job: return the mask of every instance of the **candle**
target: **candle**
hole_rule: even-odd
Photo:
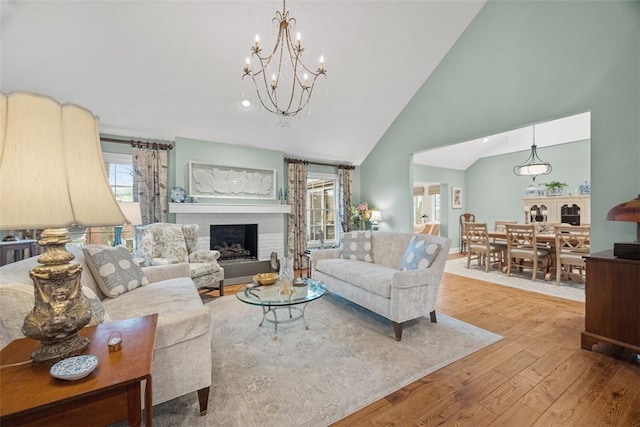
[[[259,49],[259,36],[260,35],[256,34],[255,39],[255,48],[256,50]]]
[[[297,38],[297,47],[300,48],[301,42],[301,35],[298,31],[296,38]]]
[[[274,89],[275,91],[276,85],[276,74],[272,74],[272,80],[271,85],[273,90]]]
[[[322,55],[320,58],[320,69],[323,70],[324,68],[324,58]]]

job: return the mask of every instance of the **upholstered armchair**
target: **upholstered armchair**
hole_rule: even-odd
[[[191,277],[197,288],[219,289],[221,297],[223,293],[224,269],[218,264],[219,252],[214,250],[198,250],[197,246],[199,225],[195,224],[154,223],[144,226],[139,226],[135,228],[136,257],[143,260],[143,266],[151,266],[184,263],[188,263]]]

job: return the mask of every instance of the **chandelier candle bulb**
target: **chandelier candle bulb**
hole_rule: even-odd
[[[259,42],[260,42],[259,36],[260,35],[256,34],[255,39],[255,49],[258,50],[259,48],[259,44],[260,46]]]

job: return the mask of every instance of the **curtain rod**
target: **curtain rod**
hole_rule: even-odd
[[[316,165],[325,166],[335,167],[339,169],[354,170],[355,166],[351,165],[339,164],[335,164],[319,162],[304,160],[285,157],[284,159],[287,163],[310,164]]]
[[[169,150],[173,149],[173,145],[155,142],[144,141],[124,140],[104,137],[100,137],[100,142],[108,142],[124,144],[129,144],[135,148],[143,148],[161,150]]]

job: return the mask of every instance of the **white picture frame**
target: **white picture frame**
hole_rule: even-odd
[[[262,169],[213,164],[204,162],[189,161],[189,197],[208,198],[252,199],[271,200],[276,200],[276,169]]]
[[[461,209],[462,207],[462,198],[463,196],[462,191],[462,187],[456,186],[452,186],[452,193],[451,204],[453,209]]]

